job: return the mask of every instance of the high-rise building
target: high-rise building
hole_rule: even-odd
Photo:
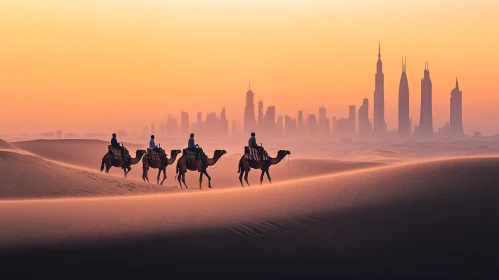
[[[220,115],[220,130],[221,136],[226,136],[228,135],[229,127],[229,122],[226,116],[226,109],[224,106]]]
[[[181,111],[181,131],[183,135],[187,135],[190,131],[190,127],[189,116],[188,112]]]
[[[300,133],[303,133],[304,131],[304,122],[303,111],[299,110],[301,111],[298,111],[297,127],[297,131]]]
[[[420,119],[420,123],[418,128],[418,132],[420,137],[433,137],[433,130],[432,107],[432,83],[430,78],[430,74],[429,70],[428,63],[425,63],[424,77],[421,81],[421,104]]]
[[[315,115],[314,114],[310,114],[308,117],[308,121],[309,135],[311,136],[315,136],[317,131],[317,120]]]
[[[177,133],[178,127],[177,119],[172,116],[173,115],[168,115],[166,127],[167,132],[169,136],[173,135]]]
[[[377,70],[375,76],[375,80],[374,103],[374,133],[378,135],[386,132],[386,126],[384,110],[384,76],[382,68],[381,54],[380,49],[380,45],[379,45],[377,66]]]
[[[399,136],[406,137],[410,135],[410,130],[411,130],[410,126],[409,109],[409,90],[408,81],[406,73],[406,60],[402,59],[402,72],[399,85],[398,108],[398,132]]]
[[[356,130],[356,106],[354,105],[349,105],[349,119],[351,123],[350,122],[351,131],[352,129],[352,134],[355,134]]]
[[[362,106],[359,107],[358,116],[358,131],[359,135],[365,136],[371,133],[372,127],[371,121],[369,119],[369,102],[368,98],[364,98]]]
[[[294,136],[296,135],[297,127],[297,123],[296,119],[293,119],[287,115],[286,114],[284,123],[285,129],[285,135],[288,136]]]
[[[282,135],[284,131],[284,123],[283,116],[279,116],[277,119],[276,128],[276,132],[278,135]]]
[[[257,123],[259,130],[262,130],[264,127],[265,126],[263,120],[264,117],[263,112],[263,103],[264,102],[260,101],[258,103],[258,123]]]
[[[450,131],[451,137],[460,137],[464,135],[463,127],[462,122],[462,92],[459,89],[458,81],[456,77],[456,83],[455,88],[451,91],[450,106]]]
[[[319,134],[324,135],[330,134],[329,133],[329,129],[326,125],[326,108],[322,106],[320,106],[319,109],[319,118],[318,122],[319,126]]]
[[[265,132],[271,133],[274,131],[276,123],[276,113],[275,106],[269,106],[267,109],[265,116],[266,127]]]
[[[333,137],[336,137],[338,132],[337,129],[337,120],[336,116],[333,116],[332,123],[332,131]]]
[[[254,94],[249,84],[249,88],[246,94],[246,103],[244,111],[244,132],[249,134],[255,130],[256,126],[255,114],[254,109]]]

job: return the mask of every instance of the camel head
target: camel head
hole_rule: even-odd
[[[178,150],[171,150],[170,156],[171,154],[172,158],[174,155],[178,155],[178,154],[182,153],[182,151],[177,149]]]
[[[214,154],[216,158],[217,156],[220,157],[227,153],[225,150],[215,150]]]
[[[141,157],[145,154],[146,154],[146,150],[142,150],[140,149],[136,151],[136,156]]]
[[[285,158],[284,157],[291,154],[291,152],[286,150],[279,150],[278,152],[278,156]]]

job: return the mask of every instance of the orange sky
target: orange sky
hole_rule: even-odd
[[[341,0],[337,1],[313,0],[217,0],[150,1],[132,0],[1,0],[0,5],[0,76],[0,132],[38,132],[49,130],[110,132],[119,128],[137,132],[152,120],[160,120],[170,113],[178,115],[182,109],[190,112],[192,120],[196,111],[220,111],[225,104],[229,119],[241,120],[247,81],[251,78],[253,91],[268,105],[277,105],[277,115],[289,114],[295,116],[299,108],[308,113],[317,113],[319,105],[327,106],[329,116],[347,117],[349,103],[359,106],[365,96],[370,99],[370,114],[372,119],[374,80],[378,41],[381,41],[385,78],[386,118],[390,130],[397,126],[397,99],[402,55],[407,55],[412,124],[419,123],[420,85],[425,61],[428,59],[433,83],[434,127],[438,128],[448,121],[450,92],[458,75],[464,98],[464,132],[499,133],[499,0],[435,0],[403,1]]]

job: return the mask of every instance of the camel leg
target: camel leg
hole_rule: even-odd
[[[262,186],[263,182],[263,178],[265,174],[265,170],[262,170],[262,172],[260,178],[260,183]]]
[[[202,178],[204,173],[203,172],[205,171],[200,171],[199,174],[200,172],[199,184],[199,188],[202,189]]]
[[[111,165],[107,165],[106,163],[106,173],[109,173],[109,171],[111,167]]]
[[[183,187],[181,181],[182,174],[181,171],[177,174],[177,179],[179,184],[182,189]]]
[[[182,175],[182,181],[185,187],[188,188],[187,184],[186,186],[185,177],[185,173],[187,172],[183,172]]]
[[[270,183],[271,185],[272,183],[271,176],[270,176],[268,168],[266,171],[267,177]]]
[[[206,175],[208,179],[208,186],[211,190],[212,187],[211,186],[211,175],[210,177],[206,170],[205,170],[203,171],[204,175]]]
[[[242,181],[243,176],[245,171],[243,171],[245,170],[241,171],[239,176],[239,180],[242,186],[243,188],[244,186],[244,185]]]
[[[245,170],[244,180],[245,180],[248,186],[250,186],[249,182],[248,181],[249,170]]]
[[[163,185],[163,184],[167,177],[166,172],[166,167],[165,167],[162,169],[163,173],[163,179],[160,184]]]
[[[162,169],[161,171],[161,167],[159,167],[158,170],[157,180],[157,184],[159,184],[160,177]]]

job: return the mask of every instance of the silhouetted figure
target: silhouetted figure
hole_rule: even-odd
[[[163,153],[161,152],[161,148],[155,144],[155,136],[153,135],[151,135],[151,138],[149,142],[149,149],[154,151],[157,152],[160,157],[161,161],[163,161],[166,159],[163,157]]]
[[[125,156],[125,150],[122,143],[120,146],[120,144],[117,140],[116,135],[116,133],[114,133],[112,134],[111,145],[112,147],[121,151],[122,155],[122,157],[125,161],[129,161],[128,160]]]
[[[195,144],[194,135],[192,132],[188,141],[188,150],[189,150],[196,153],[196,159],[199,160],[200,158],[199,153],[200,155],[200,149],[201,149],[198,144]]]
[[[260,158],[263,158],[263,154],[264,150],[262,146],[258,146],[256,139],[256,135],[253,131],[248,141],[248,145],[250,148],[254,148],[257,149],[259,154]]]

